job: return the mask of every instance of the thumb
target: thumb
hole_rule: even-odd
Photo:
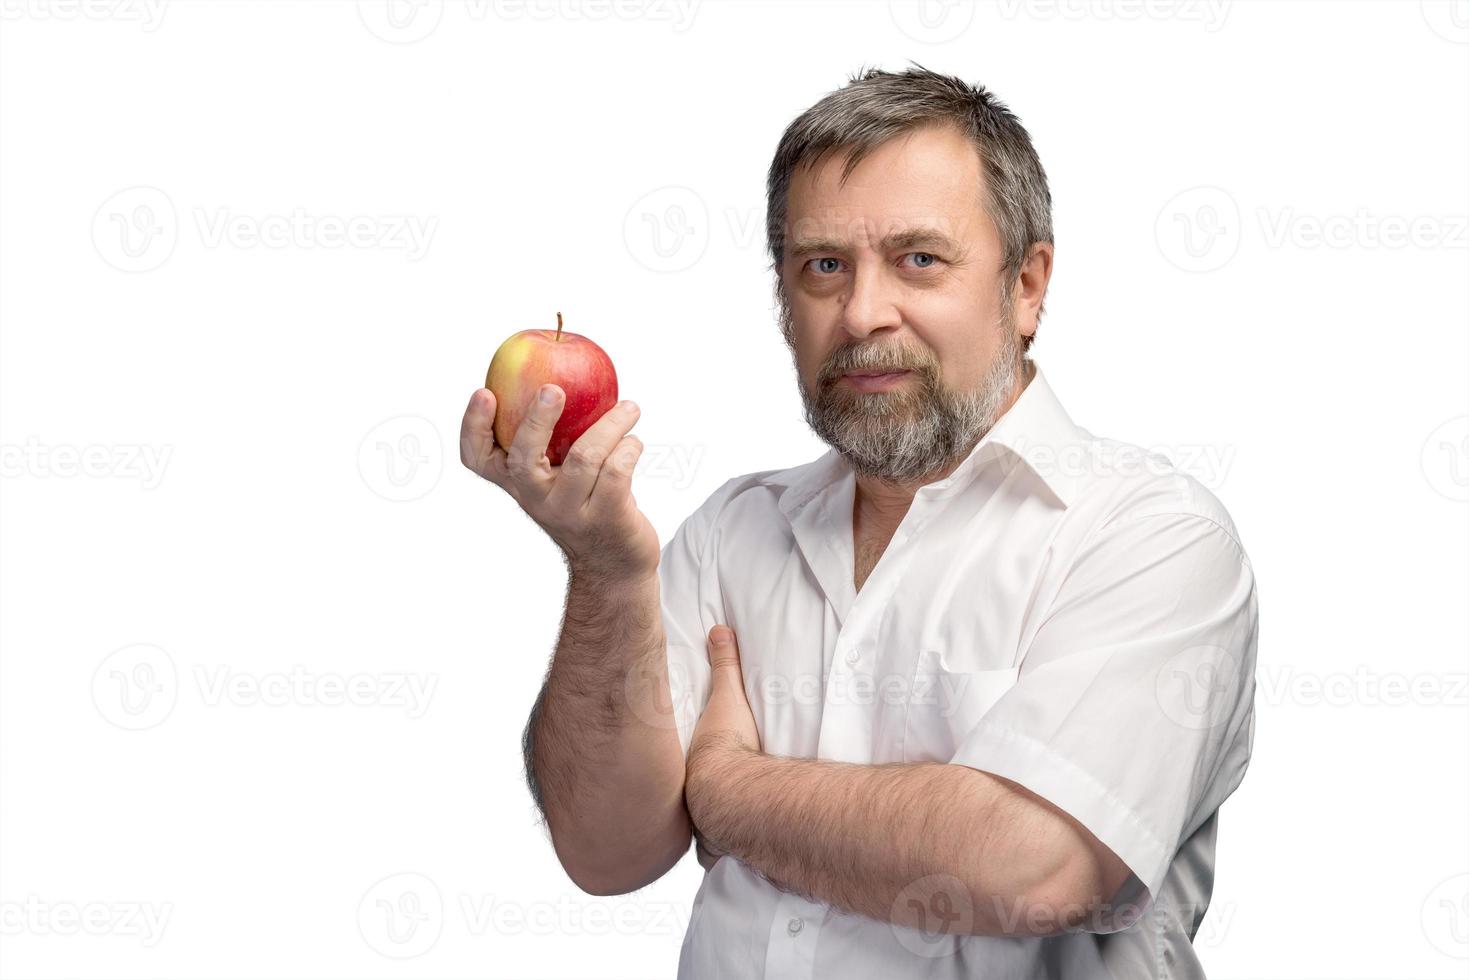
[[[709,658],[715,684],[731,684],[743,694],[743,686],[737,642],[733,630],[722,624],[718,624],[709,632]]]

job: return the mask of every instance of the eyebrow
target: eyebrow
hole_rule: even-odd
[[[961,252],[960,246],[947,236],[935,229],[921,227],[894,231],[883,238],[880,244],[883,251],[926,246],[954,253]],[[802,238],[788,248],[791,258],[802,258],[816,253],[849,251],[850,246],[836,238]]]

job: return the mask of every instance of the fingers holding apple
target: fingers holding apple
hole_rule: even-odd
[[[515,428],[510,443],[503,443],[506,453],[505,468],[517,490],[527,499],[542,500],[548,496],[555,483],[554,464],[549,457],[548,445],[562,412],[563,396],[559,387],[553,384],[542,384],[532,393],[532,397]],[[503,399],[497,397],[498,412],[495,425],[496,443],[500,442],[503,429],[501,421],[505,411]]]
[[[620,401],[590,426],[568,450],[556,474],[555,486],[550,493],[549,503],[562,508],[583,507],[593,503],[597,510],[604,511],[629,489],[631,469],[643,447],[641,441],[628,433],[641,414],[635,401]],[[603,488],[600,494],[595,491],[599,484]]]
[[[493,425],[496,408],[496,398],[489,389],[479,388],[472,394],[461,425],[460,441],[461,461],[464,466],[484,478],[498,485],[504,486],[508,478],[505,452],[494,443]]]
[[[557,330],[521,331],[502,344],[491,363],[486,386],[472,395],[461,430],[461,459],[468,468],[505,489],[562,549],[574,569],[613,575],[655,575],[660,553],[656,532],[637,507],[631,491],[631,476],[643,449],[642,441],[628,432],[640,416],[636,403],[617,401],[615,372],[602,349],[585,338],[563,332],[560,313]]]

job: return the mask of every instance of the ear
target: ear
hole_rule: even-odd
[[[1054,244],[1049,242],[1041,242],[1033,244],[1021,267],[1019,276],[1015,285],[1014,306],[1017,332],[1023,336],[1033,337],[1036,333],[1054,263]]]

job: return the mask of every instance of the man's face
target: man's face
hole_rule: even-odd
[[[846,155],[833,152],[815,168],[799,167],[789,190],[784,261],[780,273],[789,308],[782,315],[782,330],[793,353],[808,424],[862,475],[909,482],[939,471],[972,448],[1008,405],[1019,378],[1021,348],[1014,317],[1001,286],[1003,254],[998,232],[984,210],[982,169],[975,148],[955,128],[929,126],[883,144],[864,159],[842,187],[837,185]],[[865,381],[850,372],[903,372],[888,381]]]

